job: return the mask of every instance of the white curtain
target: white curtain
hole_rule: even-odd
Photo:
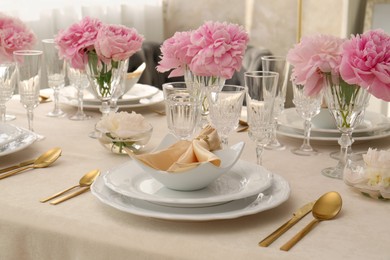
[[[138,32],[145,36],[146,40],[151,41],[162,42],[164,33],[163,30],[163,7],[162,0],[0,0],[0,12],[19,18],[27,24],[35,33],[39,39],[52,38],[61,29],[63,29],[86,16],[97,18],[106,23],[117,24],[122,24],[126,26],[136,28]],[[37,48],[41,47],[39,42]]]

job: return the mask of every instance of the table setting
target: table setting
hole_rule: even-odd
[[[19,93],[3,100],[8,112],[16,116],[13,121],[7,121],[3,109],[0,125],[0,225],[0,258],[9,259],[129,259],[239,259],[244,257],[274,259],[312,259],[320,256],[324,258],[385,259],[389,257],[386,235],[389,230],[386,224],[389,208],[389,118],[371,111],[334,121],[339,108],[330,105],[330,94],[320,94],[329,104],[324,108],[316,99],[314,113],[304,119],[298,109],[306,109],[310,89],[310,77],[316,74],[299,75],[302,63],[296,63],[296,53],[291,51],[281,66],[261,71],[245,72],[245,86],[229,85],[224,82],[241,69],[242,59],[249,37],[243,27],[234,24],[208,21],[192,32],[178,32],[162,44],[161,63],[156,69],[160,72],[170,71],[173,76],[184,75],[184,82],[166,82],[161,89],[136,82],[145,68],[142,64],[132,77],[125,68],[127,59],[140,48],[144,37],[131,28],[105,24],[97,19],[88,17],[58,33],[54,39],[64,70],[75,69],[70,85],[41,90],[36,88],[38,69],[31,75],[22,73],[23,60],[31,59],[30,66],[40,64],[46,51],[35,51],[32,56],[17,58],[16,71]],[[294,108],[283,108],[287,76],[279,73],[290,73],[286,66],[293,66],[292,83],[298,85]],[[329,178],[322,171],[335,163],[342,164],[343,176]],[[108,47],[117,41],[121,42],[125,37],[129,44],[120,55]],[[293,149],[302,149],[302,141],[316,153],[294,154]],[[225,34],[223,48],[215,48],[215,41],[220,42],[217,32]],[[352,156],[351,143],[354,151],[362,151],[360,158]],[[51,102],[40,102],[39,95],[48,96]],[[330,153],[341,150],[339,157],[331,158]],[[327,88],[337,83],[316,83]],[[304,40],[293,49],[297,51],[305,45]],[[83,30],[89,30],[88,38],[83,38]],[[209,54],[210,45],[216,49]]]

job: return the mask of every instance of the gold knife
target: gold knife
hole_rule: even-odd
[[[297,211],[293,213],[293,217],[268,236],[264,239],[260,241],[258,245],[263,247],[267,247],[284,233],[301,219],[305,216],[311,211],[315,201],[308,203],[302,207],[297,210]]]
[[[50,201],[50,204],[55,205],[67,200],[74,197],[79,195],[89,190],[90,188],[90,186],[86,187],[85,187],[78,190],[72,193],[70,193],[70,194],[60,198],[52,201],[51,203]]]

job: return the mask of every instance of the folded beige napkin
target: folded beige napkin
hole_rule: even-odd
[[[163,150],[151,153],[138,155],[131,153],[129,155],[149,166],[155,169],[173,173],[182,172],[194,168],[203,162],[209,162],[219,167],[222,161],[211,151],[221,149],[221,142],[216,130],[210,126],[206,126],[196,138],[191,141],[183,140],[177,142]]]

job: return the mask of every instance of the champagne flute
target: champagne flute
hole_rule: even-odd
[[[273,71],[279,73],[279,77],[276,90],[275,99],[274,117],[272,134],[270,142],[265,146],[266,149],[275,150],[283,150],[287,147],[285,145],[281,144],[277,138],[276,132],[278,123],[278,118],[282,111],[283,111],[286,98],[286,94],[288,82],[289,67],[289,63],[286,61],[286,57],[282,56],[261,56],[262,64],[262,69],[265,71]]]
[[[49,87],[53,89],[54,103],[54,107],[52,111],[47,114],[47,116],[54,117],[62,117],[67,114],[59,108],[59,93],[60,89],[64,87],[65,82],[65,78],[66,64],[64,60],[59,58],[58,51],[54,39],[43,39],[42,42],[47,74]]]
[[[67,68],[69,80],[72,85],[76,88],[77,92],[78,108],[77,112],[73,115],[69,117],[69,119],[77,121],[87,120],[92,118],[92,116],[88,115],[84,112],[83,106],[84,90],[89,87],[89,82],[86,74],[85,71],[78,69],[72,68],[69,63],[67,67]]]
[[[43,52],[35,50],[21,50],[19,51],[14,51],[14,58],[17,64],[17,78],[21,103],[23,104],[27,111],[28,127],[31,132],[34,132],[33,123],[33,109],[39,105],[40,78],[42,62],[42,58]],[[41,140],[44,139],[44,136],[35,133],[37,140]]]
[[[297,113],[304,119],[304,140],[302,145],[298,148],[291,149],[294,154],[305,156],[309,156],[319,154],[310,144],[311,122],[312,118],[320,113],[321,106],[323,98],[323,90],[320,91],[314,95],[309,96],[305,94],[305,89],[304,85],[293,84],[293,102],[295,105]]]
[[[6,109],[6,105],[5,104],[12,96],[13,95],[16,83],[16,64],[12,62],[7,62],[3,63],[0,63],[0,122],[1,122],[5,123],[7,119]]]
[[[212,125],[216,128],[221,138],[223,148],[228,148],[228,136],[231,132],[233,130],[237,128],[241,112],[243,101],[245,94],[245,88],[241,86],[231,85],[224,85],[222,89],[210,87],[207,88],[206,92],[209,105],[209,114],[211,121]]]
[[[250,72],[246,72],[244,76],[245,80],[246,94],[246,101],[248,117],[248,124],[249,128],[248,135],[256,144],[256,150],[257,164],[262,166],[262,156],[264,147],[270,140],[272,134],[274,114],[273,116],[275,97],[278,79],[278,72],[260,71],[252,71]]]

